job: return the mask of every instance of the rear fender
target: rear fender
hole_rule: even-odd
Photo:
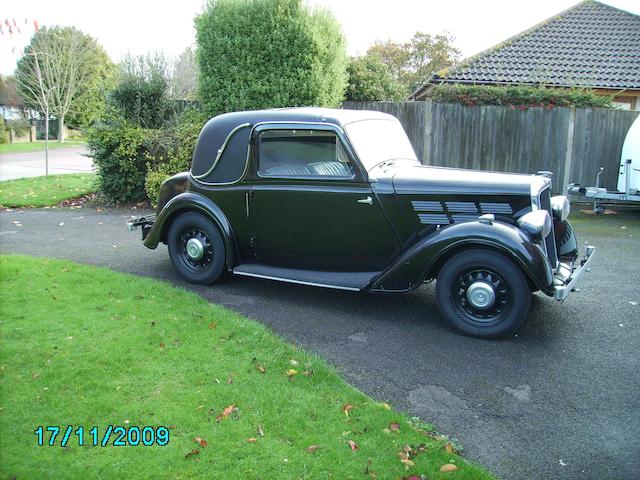
[[[210,219],[219,229],[225,243],[227,268],[231,268],[234,263],[235,242],[233,232],[229,221],[220,208],[210,199],[200,194],[192,192],[186,192],[175,196],[168,201],[159,213],[155,222],[151,230],[145,239],[144,244],[147,248],[155,249],[160,242],[166,242],[168,230],[173,220],[180,214],[189,211],[194,211],[202,213]]]
[[[421,285],[423,281],[436,275],[438,266],[461,249],[473,247],[483,247],[499,251],[514,261],[537,288],[548,294],[553,294],[553,274],[549,261],[540,247],[529,239],[526,234],[513,225],[498,221],[491,223],[472,221],[473,222],[456,223],[439,229],[418,241],[390,265],[381,276],[372,283],[370,289],[376,291],[408,291]]]

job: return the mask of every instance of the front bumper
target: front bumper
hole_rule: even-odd
[[[138,217],[133,217],[127,221],[127,228],[130,232],[138,228],[136,227],[141,227],[142,235],[142,240],[144,241],[149,233],[154,224],[156,220],[156,215],[149,215]]]
[[[574,291],[580,278],[585,271],[590,271],[589,265],[595,253],[595,247],[590,245],[586,245],[584,255],[575,269],[572,265],[561,264],[554,276],[554,299],[560,301],[564,301],[570,292]]]

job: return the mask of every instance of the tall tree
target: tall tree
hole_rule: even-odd
[[[54,103],[54,95],[52,86],[47,82],[44,71],[45,59],[48,54],[45,51],[27,50],[17,66],[29,64],[29,74],[19,68],[16,71],[16,81],[18,82],[19,90],[26,102],[43,115],[45,122],[45,175],[48,176],[48,152],[49,130],[49,121],[51,114],[51,107]]]
[[[178,57],[173,64],[171,80],[171,96],[176,99],[182,100],[189,99],[194,99],[196,94],[197,80],[197,69],[195,53],[191,47],[187,47]]]
[[[434,73],[455,63],[460,57],[460,51],[453,46],[453,37],[447,34],[430,35],[417,31],[407,43],[399,43],[391,41],[377,42],[368,49],[367,55],[377,56],[382,62],[386,64],[393,77],[404,86],[406,95],[412,93],[416,88],[429,80]]]
[[[48,114],[58,119],[58,142],[64,141],[64,127],[66,117],[71,114],[81,114],[83,108],[87,108],[87,103],[82,101],[94,95],[101,84],[99,80],[105,77],[104,65],[108,58],[95,39],[72,27],[62,27],[57,26],[50,28],[42,28],[35,33],[17,65],[16,76],[19,91],[26,103],[41,113],[48,121]]]

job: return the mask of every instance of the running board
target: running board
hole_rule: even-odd
[[[285,282],[313,286],[354,291],[360,291],[367,287],[375,277],[376,277],[382,272],[330,272],[305,270],[282,268],[256,264],[246,263],[238,266],[233,269],[233,274]]]

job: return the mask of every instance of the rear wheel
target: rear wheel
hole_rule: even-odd
[[[196,212],[187,212],[176,218],[171,225],[167,237],[168,248],[170,257],[175,268],[188,282],[200,284],[212,284],[222,275],[225,263],[225,246],[221,235],[217,227],[205,216]]]
[[[508,258],[497,252],[486,249],[475,249],[462,252],[451,258],[442,268],[437,278],[436,291],[440,311],[451,326],[468,335],[483,338],[494,338],[506,336],[520,327],[527,317],[531,300],[530,288],[527,279],[521,269]]]

